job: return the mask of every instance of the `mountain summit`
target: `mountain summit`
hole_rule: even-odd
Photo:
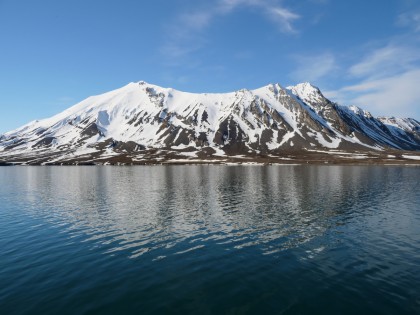
[[[340,158],[351,152],[355,156],[374,157],[393,152],[394,156],[402,158],[402,151],[420,151],[420,123],[412,118],[374,117],[368,112],[354,106],[342,106],[328,100],[318,88],[307,82],[285,88],[278,84],[271,84],[255,90],[241,90],[229,93],[208,93],[194,94],[161,87],[141,81],[101,95],[90,97],[51,118],[32,122],[0,136],[0,161],[29,164],[117,163],[135,163],[179,161],[228,161],[232,159],[264,159],[288,161],[298,159],[311,160],[316,152]]]

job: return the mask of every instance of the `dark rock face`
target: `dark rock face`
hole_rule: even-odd
[[[53,142],[56,139],[53,137],[46,137],[44,138],[43,138],[34,145],[33,148],[37,147],[50,146]]]
[[[83,101],[75,107],[45,121],[36,121],[16,130],[0,136],[0,161],[24,160],[30,157],[42,156],[35,161],[79,161],[82,155],[85,163],[120,159],[128,162],[142,156],[158,159],[161,154],[174,159],[184,151],[203,159],[218,156],[245,156],[274,155],[283,156],[288,154],[324,150],[364,151],[381,150],[420,150],[420,122],[411,118],[380,117],[375,118],[369,113],[359,108],[338,105],[325,98],[319,89],[306,83],[287,88],[275,84],[251,91],[245,90],[224,94],[192,94],[159,87],[140,82],[131,84],[121,89]]]
[[[80,133],[83,138],[89,138],[96,135],[103,135],[98,127],[99,126],[95,123],[91,123],[80,132],[82,133]]]

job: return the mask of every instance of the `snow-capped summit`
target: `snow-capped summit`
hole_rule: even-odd
[[[292,91],[293,94],[297,96],[303,101],[309,103],[313,103],[322,102],[325,98],[318,87],[314,86],[308,82],[303,82],[305,83],[300,83],[294,86],[290,86],[286,88]]]
[[[291,153],[319,150],[382,150],[389,149],[420,150],[420,125],[415,119],[382,118],[376,119],[368,112],[353,106],[349,107],[337,105],[325,98],[319,89],[308,82],[285,88],[278,84],[271,84],[255,90],[244,89],[229,93],[188,93],[140,81],[130,83],[123,87],[100,95],[92,96],[50,118],[33,121],[17,129],[0,136],[0,161],[24,161],[32,163],[66,163],[70,161],[106,162],[117,157],[127,162],[135,162],[149,157],[171,159],[182,153],[204,159],[223,156],[255,156],[259,155],[282,156]]]

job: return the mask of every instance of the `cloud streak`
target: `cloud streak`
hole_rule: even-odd
[[[278,1],[272,0],[219,0],[211,7],[207,7],[197,10],[180,14],[172,24],[167,28],[167,38],[166,42],[161,49],[161,53],[170,59],[175,60],[186,56],[202,48],[207,42],[202,33],[207,28],[218,18],[232,14],[237,10],[241,8],[254,8],[267,19],[278,26],[279,31],[285,34],[292,34],[297,32],[293,25],[294,21],[300,19],[299,15],[291,11],[280,5]]]
[[[401,27],[406,27],[410,28],[416,32],[420,32],[420,11],[416,11],[418,12],[408,12],[401,14],[398,16],[396,24]]]
[[[398,73],[412,69],[414,63],[420,60],[419,50],[408,46],[402,46],[399,44],[387,44],[389,45],[374,50],[368,54],[359,62],[350,67],[349,74],[355,77],[367,77],[373,79],[394,75]]]
[[[401,116],[401,113],[417,118],[420,104],[420,90],[417,83],[420,82],[420,49],[416,40],[406,36],[401,36],[392,39],[382,46],[374,48],[367,52],[357,61],[348,67],[343,74],[343,77],[347,76],[350,84],[338,89],[329,91],[325,91],[325,95],[331,99],[342,104],[353,104],[370,110],[374,114]]]
[[[402,113],[413,116],[417,115],[415,110],[420,104],[420,90],[417,83],[420,82],[420,67],[394,76],[374,80],[364,81],[357,84],[344,87],[336,91],[329,91],[325,92],[326,96],[339,102],[346,104],[354,104],[363,107],[368,107],[374,114],[378,114],[398,116]]]
[[[297,67],[290,75],[294,80],[299,82],[306,81],[314,82],[335,72],[338,68],[334,55],[330,53],[325,53],[315,56],[312,55],[308,56],[293,56],[292,58],[297,61]]]

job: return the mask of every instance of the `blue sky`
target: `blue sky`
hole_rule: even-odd
[[[346,105],[355,104],[371,111],[373,115],[410,116],[420,120],[420,2],[416,0],[299,0],[194,0],[114,1],[76,0],[68,1],[46,0],[30,1],[0,0],[0,133],[13,129],[32,120],[51,116],[91,95],[99,94],[122,86],[130,82],[143,80],[155,84],[192,92],[226,92],[244,88],[252,89],[276,82],[284,86],[308,81],[319,87],[331,99]]]

